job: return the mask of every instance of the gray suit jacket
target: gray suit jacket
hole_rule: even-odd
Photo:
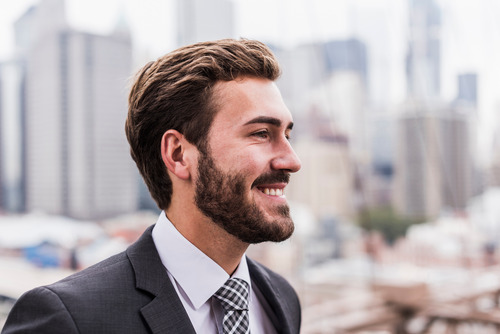
[[[23,333],[80,334],[143,333],[195,333],[187,314],[162,264],[152,239],[150,226],[139,240],[125,251],[84,270],[48,286],[36,288],[24,294],[16,303],[10,313],[1,334]],[[299,301],[295,292],[285,279],[249,258],[248,263],[252,284],[257,285],[273,311],[276,319],[275,327],[279,333],[299,333],[301,317]]]

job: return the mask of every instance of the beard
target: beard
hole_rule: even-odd
[[[294,226],[288,205],[280,205],[274,208],[272,213],[278,218],[268,220],[266,216],[253,200],[246,197],[246,191],[244,173],[225,173],[216,167],[211,155],[205,149],[200,149],[200,155],[198,163],[198,177],[196,184],[195,203],[202,213],[227,232],[244,242],[253,244],[268,241],[279,242],[288,239],[294,231]],[[261,176],[254,181],[252,187],[262,184],[289,181],[289,174],[283,171],[274,171]]]

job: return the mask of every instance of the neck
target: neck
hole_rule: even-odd
[[[189,241],[220,266],[230,275],[236,270],[249,244],[243,242],[227,232],[204,215],[197,209],[189,208],[189,209],[177,206],[173,202],[165,212],[168,218],[179,232]]]

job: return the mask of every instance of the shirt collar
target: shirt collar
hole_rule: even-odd
[[[154,228],[152,234],[155,245],[163,264],[176,281],[183,289],[193,306],[197,309],[210,299],[212,296],[230,277],[222,267],[221,267],[195,246],[181,234],[167,218],[164,211],[162,211]],[[237,269],[231,277],[240,278],[246,281],[251,289],[251,282],[246,259],[246,256],[243,256]]]

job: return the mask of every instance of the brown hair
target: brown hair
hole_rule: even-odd
[[[214,84],[219,81],[230,81],[242,76],[248,76],[276,80],[281,73],[276,59],[268,47],[258,41],[242,39],[238,40],[226,39],[212,42],[203,42],[183,47],[145,65],[138,73],[129,96],[129,106],[125,129],[132,156],[153,198],[160,209],[167,209],[170,205],[172,193],[172,184],[161,156],[161,138],[167,130],[174,129],[183,134],[188,141],[200,148],[206,139],[213,119],[217,110],[213,95]]]

